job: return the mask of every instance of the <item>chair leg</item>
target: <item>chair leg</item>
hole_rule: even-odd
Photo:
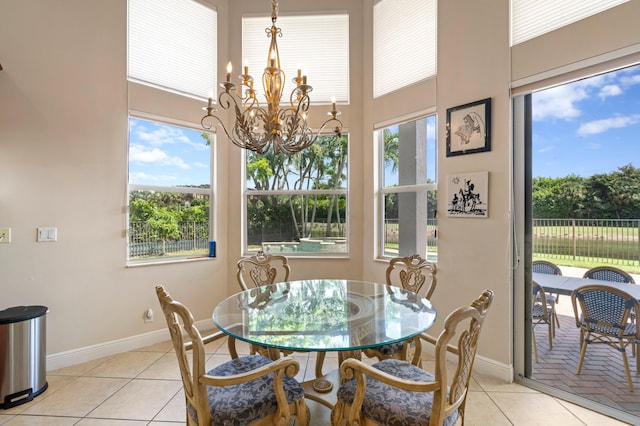
[[[534,359],[537,364],[538,362],[538,357],[536,340],[535,335],[535,330],[536,329],[532,328],[532,342],[534,355]]]
[[[580,357],[577,368],[576,373],[576,374],[580,374],[582,366],[586,352],[587,346],[585,339],[582,339],[581,344],[581,348]],[[581,337],[583,337],[583,334],[581,330]],[[589,337],[588,335],[587,338]]]
[[[553,348],[553,339],[555,336],[555,328],[554,323],[552,318],[549,322],[548,326],[549,330],[548,334],[549,350],[552,350]]]
[[[626,350],[625,350],[623,351],[622,352],[623,364],[624,364],[627,381],[628,387],[630,391],[633,391],[633,384],[632,384],[630,372],[628,363],[628,359],[626,354]]]

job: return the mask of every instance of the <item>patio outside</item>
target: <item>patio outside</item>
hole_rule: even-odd
[[[586,354],[581,373],[575,374],[580,353],[579,330],[576,325],[570,296],[561,295],[556,308],[561,327],[556,327],[556,335],[553,341],[553,349],[549,351],[547,329],[544,325],[535,328],[538,356],[538,363],[532,362],[532,379],[550,386],[629,413],[640,418],[640,373],[636,373],[636,358],[627,353],[635,392],[630,392],[626,384],[625,373],[620,353],[610,347],[603,345],[590,345]],[[564,276],[582,277],[586,269],[573,267],[560,266]],[[636,282],[640,284],[640,274],[631,274]]]

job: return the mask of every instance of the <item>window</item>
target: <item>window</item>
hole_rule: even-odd
[[[217,11],[194,0],[177,0],[167,1],[145,0],[128,0],[128,79],[159,88],[193,96],[206,97],[211,89],[217,86]]]
[[[417,253],[434,262],[437,258],[437,223],[435,217],[437,206],[437,163],[436,116],[432,115],[414,121],[385,128],[377,132],[381,152],[380,171],[381,180],[380,199],[382,204],[381,245],[381,253],[383,257],[406,256]]]
[[[245,210],[246,224],[246,250],[250,252],[262,249],[267,253],[281,253],[305,255],[334,254],[346,254],[348,250],[348,136],[343,135],[338,138],[331,136],[322,136],[309,148],[291,156],[269,153],[263,156],[247,151],[246,164]]]
[[[212,198],[211,143],[212,135],[188,128],[130,117],[129,122],[129,199],[128,260],[132,263],[203,256],[207,254],[211,232],[210,223],[210,202]]]
[[[376,0],[374,6],[374,24],[373,37],[374,59],[374,97],[378,97],[435,75],[437,70],[437,0]]]
[[[512,46],[591,16],[627,2],[629,0],[565,0],[561,1],[553,0],[512,0],[511,16],[512,26]]]
[[[286,98],[295,85],[291,82],[297,73],[297,69],[301,69],[308,79],[308,83],[314,88],[310,98],[316,103],[330,103],[334,96],[337,103],[349,103],[349,17],[347,13],[326,14],[279,16],[276,23],[277,27],[281,28],[282,36],[277,39],[279,54],[282,61],[281,65],[287,77],[284,93]],[[250,72],[259,83],[264,68],[268,63],[267,54],[271,38],[265,36],[265,29],[271,25],[270,17],[266,16],[243,17],[243,42],[242,51],[244,65],[249,67]],[[259,99],[263,99],[261,84],[255,84]]]

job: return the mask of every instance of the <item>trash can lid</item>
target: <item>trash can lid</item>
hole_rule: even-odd
[[[30,306],[17,306],[6,309],[0,312],[0,324],[5,324],[28,320],[44,315],[49,309],[45,306],[34,305]]]

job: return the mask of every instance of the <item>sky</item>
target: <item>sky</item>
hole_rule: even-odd
[[[130,128],[129,171],[129,182],[133,184],[140,184],[162,186],[193,185],[209,185],[211,180],[209,170],[210,150],[200,131],[174,126],[159,124],[149,121],[134,118],[130,118],[129,123]]]
[[[628,164],[640,168],[640,65],[533,93],[533,153],[532,164],[534,177],[561,177],[573,174],[586,177],[601,173],[608,173]],[[209,162],[210,151],[201,135],[202,131],[154,123],[149,121],[130,118],[129,183],[164,186],[187,185],[206,185],[210,183]],[[386,185],[391,185],[397,181],[397,173],[385,172]],[[434,124],[428,126],[429,140],[434,137]],[[429,167],[429,177],[435,179],[435,167]],[[430,147],[428,155],[435,155]]]
[[[640,65],[627,68],[534,93],[532,97],[533,129],[533,142],[532,165],[534,177],[561,177],[573,174],[584,177],[616,171],[620,167],[631,164],[635,167],[640,167]]]

